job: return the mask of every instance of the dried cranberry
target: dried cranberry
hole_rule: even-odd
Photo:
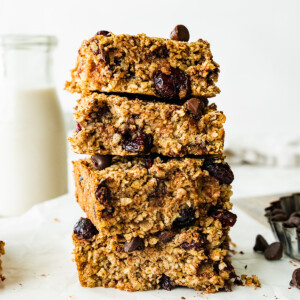
[[[123,149],[128,152],[141,153],[145,153],[143,154],[149,153],[152,147],[153,143],[153,138],[151,134],[150,134],[143,133],[138,136],[134,138],[130,138],[126,140],[125,141],[123,145]]]
[[[236,223],[237,217],[237,215],[227,210],[220,209],[216,209],[215,211],[214,209],[211,215],[214,218],[220,220],[223,226],[228,226],[232,227]]]
[[[77,133],[81,131],[82,129],[81,125],[78,123],[76,123],[76,131]]]
[[[102,31],[98,31],[96,34],[96,35],[100,35],[108,37],[111,37],[111,33],[110,32],[105,30],[100,30]]]
[[[181,69],[171,67],[170,70],[171,73],[168,75],[159,70],[154,75],[154,82],[155,88],[157,92],[161,97],[165,99],[169,99],[184,98],[189,96],[191,91],[190,82],[188,75],[186,75],[184,71],[180,70]]]
[[[173,223],[173,228],[181,228],[191,226],[195,223],[196,220],[195,215],[195,209],[191,207],[187,208],[180,211],[180,217],[176,218]]]
[[[96,228],[89,219],[85,218],[81,218],[75,225],[73,231],[77,236],[81,238],[88,239],[92,238],[94,235],[98,234],[98,230]]]
[[[146,159],[145,157],[145,165],[147,169],[150,169],[152,167],[153,163],[153,159],[151,157],[147,157]]]
[[[223,163],[217,163],[216,164],[215,159],[206,159],[203,165],[203,169],[208,171],[210,174],[212,176],[218,179],[221,184],[231,184],[234,179],[234,175],[232,171],[227,163],[221,164]]]
[[[111,200],[110,190],[109,189],[105,184],[106,183],[102,183],[98,185],[95,190],[95,196],[97,200],[98,200],[100,204],[105,205],[109,204]]]
[[[165,289],[166,290],[171,291],[174,287],[175,289],[175,284],[171,281],[170,277],[164,274],[162,274],[162,276],[160,280],[160,284],[161,288]]]

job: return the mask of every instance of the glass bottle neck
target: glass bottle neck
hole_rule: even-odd
[[[53,77],[53,49],[55,45],[48,42],[48,40],[42,40],[42,44],[40,38],[44,39],[47,37],[39,37],[38,44],[35,36],[22,37],[22,40],[18,39],[14,40],[10,37],[6,37],[6,39],[10,38],[9,43],[0,45],[0,83],[13,88],[24,89],[36,89],[54,86]]]

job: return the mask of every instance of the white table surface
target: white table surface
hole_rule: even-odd
[[[262,283],[262,288],[255,290],[249,287],[235,287],[232,293],[220,293],[213,295],[207,295],[188,289],[178,288],[170,292],[166,291],[156,291],[129,293],[111,289],[96,288],[92,289],[82,288],[78,282],[75,265],[72,261],[72,245],[71,236],[73,225],[83,214],[71,194],[39,204],[23,215],[15,218],[0,218],[0,238],[6,242],[6,254],[3,259],[5,280],[0,288],[0,299],[31,299],[121,299],[180,299],[184,297],[188,299],[281,299],[300,299],[300,291],[294,288],[288,288],[292,272],[296,265],[300,268],[300,263],[294,263],[287,257],[275,262],[266,261],[263,256],[252,251],[255,237],[258,233],[263,234],[270,242],[274,240],[271,232],[265,224],[256,220],[261,219],[263,212],[256,203],[261,205],[269,198],[255,196],[267,194],[282,193],[300,190],[300,169],[278,169],[244,166],[234,168],[236,178],[234,183],[235,195],[233,199],[235,210],[238,215],[238,221],[231,232],[232,239],[237,245],[237,251],[243,251],[245,255],[237,254],[233,256],[233,263],[238,274],[257,275]],[[257,212],[257,216],[251,218],[244,203],[252,203]]]

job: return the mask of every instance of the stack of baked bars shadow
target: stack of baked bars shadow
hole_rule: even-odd
[[[223,155],[225,115],[209,99],[220,92],[216,84],[220,67],[213,59],[209,43],[201,39],[189,43],[189,32],[185,26],[177,25],[172,32],[170,39],[154,38],[142,34],[135,36],[123,34],[118,35],[105,31],[100,31],[92,38],[82,43],[75,68],[72,72],[72,80],[66,84],[67,91],[82,93],[75,109],[76,130],[69,139],[74,152],[91,156],[73,162],[77,201],[87,217],[79,219],[74,228],[73,237],[75,258],[81,285],[88,287],[111,287],[129,291],[160,289],[170,290],[180,285],[207,292],[228,291],[235,274],[229,258],[229,228],[235,224],[236,215],[230,212],[231,183],[234,176]]]

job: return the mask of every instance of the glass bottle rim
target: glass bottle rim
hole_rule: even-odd
[[[14,48],[21,49],[35,47],[40,47],[38,46],[45,47],[54,48],[58,43],[57,37],[56,36],[48,35],[38,35],[16,34],[3,34],[5,35],[0,35],[0,47],[7,48]]]

